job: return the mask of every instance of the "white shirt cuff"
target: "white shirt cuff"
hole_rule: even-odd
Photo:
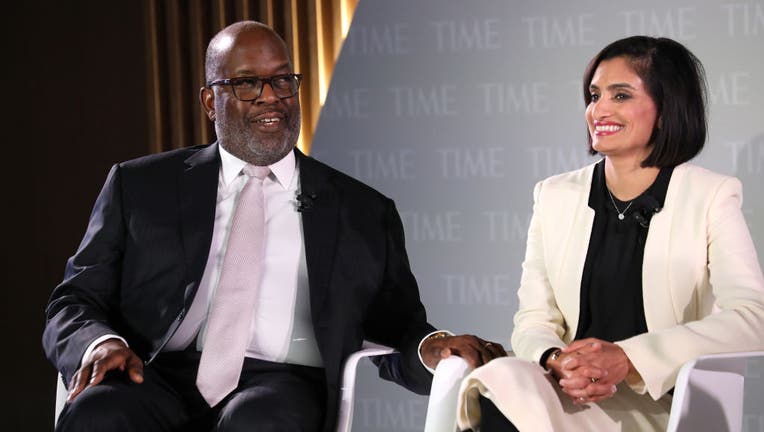
[[[418,346],[418,355],[421,363],[430,373],[434,374],[435,370],[426,365],[422,357],[421,353],[421,349],[423,344],[426,339],[433,335],[437,333],[446,333],[451,336],[455,336],[455,334],[447,330],[436,330],[426,335],[420,342]]]
[[[107,334],[100,337],[91,342],[87,348],[81,360],[81,367],[87,357],[88,358],[97,345],[106,340],[111,339],[116,339],[120,340],[127,346],[129,346],[124,338],[120,337],[121,336],[111,334]]]

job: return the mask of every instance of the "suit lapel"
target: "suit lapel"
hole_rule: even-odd
[[[185,161],[186,166],[179,176],[180,197],[179,201],[181,224],[180,228],[183,244],[186,269],[186,287],[185,298],[187,303],[192,300],[204,270],[212,236],[216,204],[219,169],[220,164],[217,149],[217,144],[213,144],[195,153]]]
[[[560,186],[554,190],[546,200],[553,203],[552,210],[548,216],[552,218],[546,225],[557,233],[551,233],[550,238],[559,238],[564,240],[551,252],[557,255],[557,259],[551,261],[558,264],[548,270],[556,272],[552,278],[552,286],[560,287],[556,293],[557,301],[567,321],[568,331],[567,337],[572,340],[578,327],[580,311],[580,299],[582,276],[589,245],[594,218],[594,210],[589,207],[588,203],[595,163],[578,172],[571,182]],[[562,216],[574,209],[575,213],[567,217]]]
[[[337,245],[337,231],[339,219],[339,192],[334,185],[331,170],[313,159],[302,154],[299,150],[295,150],[296,155],[299,162],[301,194],[314,197],[312,207],[302,212],[302,221],[310,294],[311,308],[314,324],[320,327],[323,305],[328,291],[333,263]]]
[[[644,250],[643,267],[642,272],[643,300],[646,323],[649,331],[653,331],[673,326],[680,322],[681,311],[675,311],[672,295],[670,270],[671,262],[669,255],[671,247],[684,247],[672,240],[672,226],[676,207],[675,203],[680,199],[678,194],[686,172],[686,165],[678,165],[674,170],[671,177],[664,202],[663,210],[653,216],[651,220]]]

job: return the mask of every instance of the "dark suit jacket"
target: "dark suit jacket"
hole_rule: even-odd
[[[64,281],[54,289],[46,311],[47,320],[42,342],[47,356],[68,382],[77,369],[88,343],[104,334],[119,334],[129,342],[132,349],[148,363],[163,347],[183,319],[195,295],[204,270],[212,236],[220,162],[216,144],[175,150],[114,165],[92,211],[87,231],[75,255],[67,263]],[[402,224],[393,202],[373,189],[295,150],[299,164],[302,193],[315,195],[313,207],[302,213],[313,325],[324,364],[328,390],[327,431],[335,424],[343,361],[367,339],[397,348],[401,354],[380,361],[380,375],[419,393],[428,393],[431,377],[418,360],[417,343],[434,328],[429,325],[405,251]]]

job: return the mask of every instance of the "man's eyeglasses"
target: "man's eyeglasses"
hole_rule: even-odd
[[[206,87],[210,88],[216,85],[230,85],[234,94],[239,100],[246,102],[256,100],[262,93],[265,83],[269,84],[277,97],[284,99],[294,96],[298,93],[302,75],[292,73],[277,75],[265,78],[257,77],[238,77],[234,78],[217,80],[207,83]]]

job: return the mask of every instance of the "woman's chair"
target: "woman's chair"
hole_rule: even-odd
[[[746,365],[749,359],[764,357],[764,351],[705,355],[684,364],[677,377],[667,432],[685,432],[703,430],[714,430],[743,431],[744,388]]]

